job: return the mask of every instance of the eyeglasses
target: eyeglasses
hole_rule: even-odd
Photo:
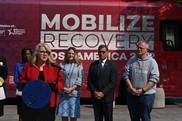
[[[107,52],[105,51],[99,51],[100,55],[101,53],[105,54]]]
[[[138,47],[138,50],[143,50],[147,48]]]
[[[48,54],[50,52],[46,51],[39,51],[40,54]]]

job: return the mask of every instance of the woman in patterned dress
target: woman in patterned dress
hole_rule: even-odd
[[[77,121],[77,117],[78,119],[80,116],[80,90],[83,80],[83,74],[84,76],[83,68],[81,62],[81,61],[78,57],[78,53],[76,49],[73,47],[71,47],[66,51],[64,61],[60,63],[60,66],[62,69],[63,74],[65,82],[64,86],[64,90],[59,93],[60,95],[60,102],[57,111],[57,115],[62,117],[62,121],[68,121],[70,117],[70,121]]]

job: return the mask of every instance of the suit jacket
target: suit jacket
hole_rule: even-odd
[[[43,68],[44,78],[45,80],[44,81],[49,83],[53,83],[57,81],[58,81],[58,91],[61,91],[63,89],[64,85],[64,79],[61,72],[59,72],[58,68],[51,66],[45,65]],[[20,76],[20,82],[26,82],[34,80],[37,80],[39,75],[39,68],[41,68],[37,66],[33,66],[29,63],[31,62],[26,62],[28,63],[25,63],[24,67]],[[55,95],[56,90],[56,86],[52,85],[50,85],[52,92],[50,102],[50,107],[54,107],[55,105],[55,99],[56,93]]]
[[[19,77],[21,73],[25,63],[21,62],[22,63],[16,63],[14,70],[14,81],[17,85],[19,81]]]
[[[100,75],[99,72],[98,66],[99,64],[99,60],[95,61],[92,63],[90,65],[88,77],[88,90],[90,90],[91,94],[91,98],[95,101],[112,102],[114,99],[114,92],[115,86],[117,79],[117,67],[115,63],[107,59],[104,65],[102,73]],[[105,95],[103,99],[99,100],[97,100],[94,96],[95,91],[102,91],[104,94]]]
[[[6,59],[4,57],[0,57],[0,78],[1,76],[4,80],[4,82],[6,78],[7,80],[8,73],[8,69],[6,63]]]

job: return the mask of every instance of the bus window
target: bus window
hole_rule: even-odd
[[[182,22],[178,21],[170,20],[172,21],[167,20],[164,20],[160,21],[160,39],[163,43],[163,45],[166,51],[167,50],[182,50],[182,35],[179,33],[182,33]]]

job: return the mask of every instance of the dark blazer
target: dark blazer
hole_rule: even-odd
[[[4,80],[4,82],[6,78],[7,80],[8,73],[8,69],[6,63],[6,59],[4,57],[0,57],[0,78],[1,76]]]
[[[102,73],[101,72],[100,76],[98,71],[99,60],[95,61],[92,63],[90,65],[88,76],[88,90],[90,90],[91,94],[91,99],[92,97],[93,101],[100,101],[96,99],[95,99],[94,95],[95,91],[102,91],[104,94],[105,95],[103,99],[101,99],[101,101],[106,102],[112,102],[114,99],[114,91],[117,79],[117,65],[113,62],[107,59],[104,65]]]

